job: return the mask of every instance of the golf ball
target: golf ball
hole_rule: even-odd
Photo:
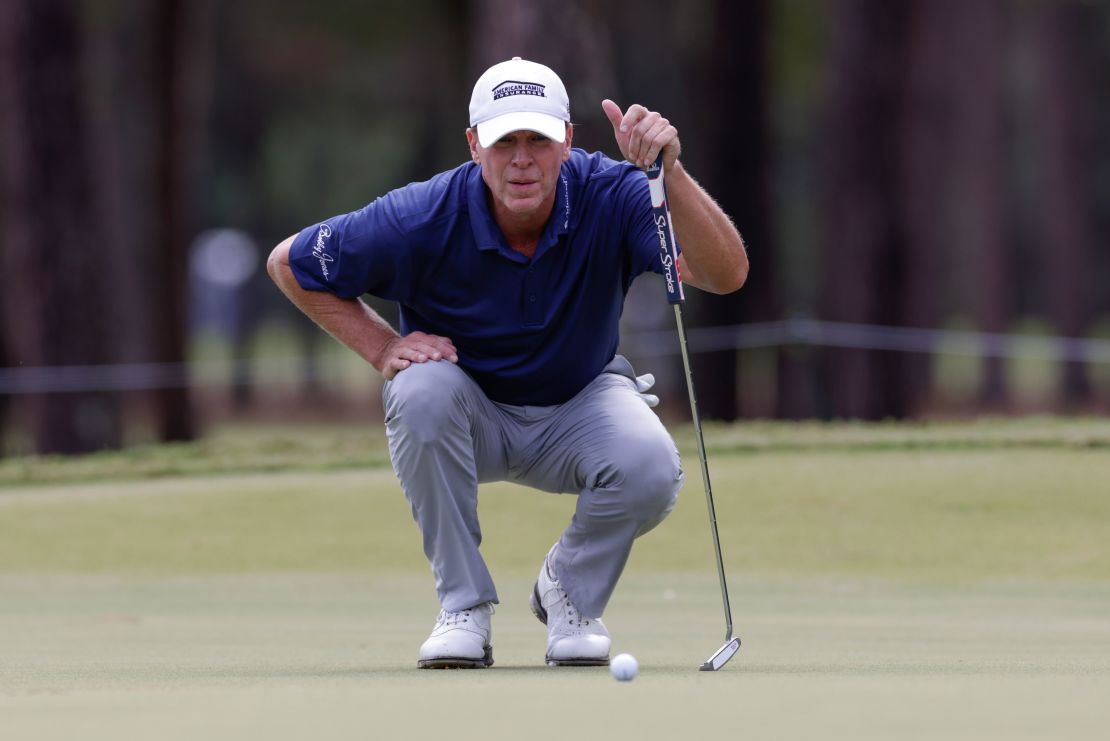
[[[614,657],[610,662],[610,672],[614,678],[620,681],[629,681],[636,677],[639,667],[636,658],[630,654],[622,653]]]

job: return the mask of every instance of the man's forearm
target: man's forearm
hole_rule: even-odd
[[[682,259],[686,267],[683,280],[699,288],[716,293],[727,293],[737,290],[745,282],[748,271],[748,262],[744,244],[734,224],[718,205],[685,170],[679,161],[667,174],[668,201],[671,209],[677,241],[682,249]]]
[[[288,251],[293,238],[289,238],[276,247],[267,262],[267,270],[274,281],[291,302],[328,333],[354,351],[381,373],[388,346],[399,339],[398,333],[379,315],[360,299],[342,299],[332,294],[302,289],[294,276],[288,262]]]

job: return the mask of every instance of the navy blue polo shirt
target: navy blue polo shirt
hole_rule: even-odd
[[[394,190],[357,211],[303,229],[292,245],[289,262],[300,285],[307,290],[328,291],[348,300],[366,293],[400,304],[400,334],[421,331],[450,338],[458,350],[459,364],[493,401],[519,405],[553,405],[569,400],[599,374],[617,350],[623,301],[633,278],[646,271],[662,272],[646,176],[629,164],[574,148],[568,161],[562,164],[554,208],[531,260],[509,248],[491,214],[486,187],[479,166],[471,162],[427,180]]]

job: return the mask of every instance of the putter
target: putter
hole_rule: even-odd
[[[655,162],[646,171],[649,183],[655,227],[658,237],[667,297],[674,309],[680,346],[702,474],[726,623],[725,644],[698,667],[702,671],[717,671],[727,663],[739,650],[741,643],[739,637],[733,637],[733,626],[730,605],[701,424],[696,399],[690,363],[682,309],[684,294],[677,264],[678,251],[667,200],[663,169],[663,157],[661,152]]]

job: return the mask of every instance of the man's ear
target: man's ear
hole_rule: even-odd
[[[474,128],[466,128],[466,136],[472,160],[476,163],[480,163],[480,159],[478,151],[478,140],[476,132]]]
[[[566,132],[564,141],[563,160],[565,161],[569,159],[572,145],[573,131],[573,125],[569,121],[566,125]]]

